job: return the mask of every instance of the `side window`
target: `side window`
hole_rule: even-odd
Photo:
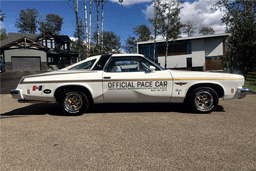
[[[95,62],[96,60],[96,59],[89,61],[88,61],[73,67],[68,70],[74,70],[87,69],[91,69],[91,68]]]
[[[150,66],[154,66],[153,64],[143,58],[139,57],[112,57],[106,66],[105,69],[106,72],[141,72],[150,71],[149,68]],[[156,69],[156,70],[160,70],[157,66]]]

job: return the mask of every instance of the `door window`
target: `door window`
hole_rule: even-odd
[[[105,72],[146,72],[150,71],[150,66],[152,66],[156,67],[156,70],[161,70],[160,68],[154,65],[154,64],[147,60],[141,57],[112,57],[108,63],[107,63],[105,68]]]

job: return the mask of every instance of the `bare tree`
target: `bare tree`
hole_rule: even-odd
[[[69,1],[71,0],[67,1],[69,6],[70,6],[70,7],[75,13],[76,17],[76,30],[81,30],[80,29],[79,19],[78,12],[78,0],[73,0],[73,6],[72,8],[69,3]],[[78,31],[77,35],[78,39],[79,54],[78,61],[81,61],[81,46],[80,42],[81,44],[80,32]]]
[[[99,38],[100,40],[99,31],[99,8],[101,1],[102,0],[94,0],[95,4],[96,4],[97,12],[97,44],[98,46],[100,41]]]
[[[165,68],[167,68],[167,57],[168,53],[169,39],[173,39],[173,40],[177,39],[180,33],[181,33],[180,29],[181,29],[183,25],[182,24],[180,21],[181,19],[179,15],[182,7],[180,5],[180,0],[168,0],[170,1],[165,4],[163,4],[163,8],[167,10],[168,11],[166,17],[167,22],[164,22],[163,27],[163,32],[166,39],[166,47],[165,64]]]
[[[85,39],[86,43],[87,55],[88,57],[88,31],[87,18],[87,11],[86,0],[84,0],[84,6],[85,20],[85,28],[86,32]]]
[[[89,52],[91,48],[90,44],[91,36],[91,18],[92,4],[92,0],[90,0],[90,6],[89,19],[89,31],[88,44],[88,50]]]
[[[164,22],[165,19],[164,14],[164,10],[165,9],[161,8],[161,1],[163,0],[153,0],[154,8],[154,17],[149,19],[149,20],[151,23],[154,29],[153,32],[154,30],[154,55],[153,60],[155,63],[156,49],[156,38],[160,33],[161,35],[161,30],[163,26],[162,26]]]
[[[196,23],[192,21],[187,21],[184,25],[183,32],[188,34],[188,38],[189,37],[193,36],[196,32],[195,29]]]
[[[101,25],[101,51],[103,51],[103,36],[104,38],[103,33],[103,22],[104,8],[105,3],[109,1],[110,0],[101,0],[102,6],[102,12]]]

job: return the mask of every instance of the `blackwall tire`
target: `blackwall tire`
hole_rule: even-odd
[[[192,91],[192,92],[189,99],[190,105],[193,110],[198,113],[209,113],[213,111],[217,108],[219,100],[218,97],[218,95],[215,90],[209,87],[199,87]]]
[[[62,111],[65,115],[73,116],[82,115],[89,107],[89,101],[87,97],[83,92],[79,91],[66,91],[61,95],[60,99],[60,103],[59,104]]]

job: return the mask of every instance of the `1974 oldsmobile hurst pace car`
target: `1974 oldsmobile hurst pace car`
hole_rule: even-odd
[[[149,60],[142,55],[120,54],[116,55],[106,55],[90,57],[85,60],[60,70],[41,74],[26,76],[21,79],[16,89],[11,91],[12,97],[20,102],[57,102],[64,114],[73,115],[79,115],[85,112],[91,104],[108,103],[180,103],[187,102],[195,112],[208,113],[216,109],[220,98],[227,99],[231,99],[235,98],[242,99],[250,90],[246,88],[241,88],[244,84],[244,77],[240,75],[203,72],[192,72],[186,71],[166,70]]]

